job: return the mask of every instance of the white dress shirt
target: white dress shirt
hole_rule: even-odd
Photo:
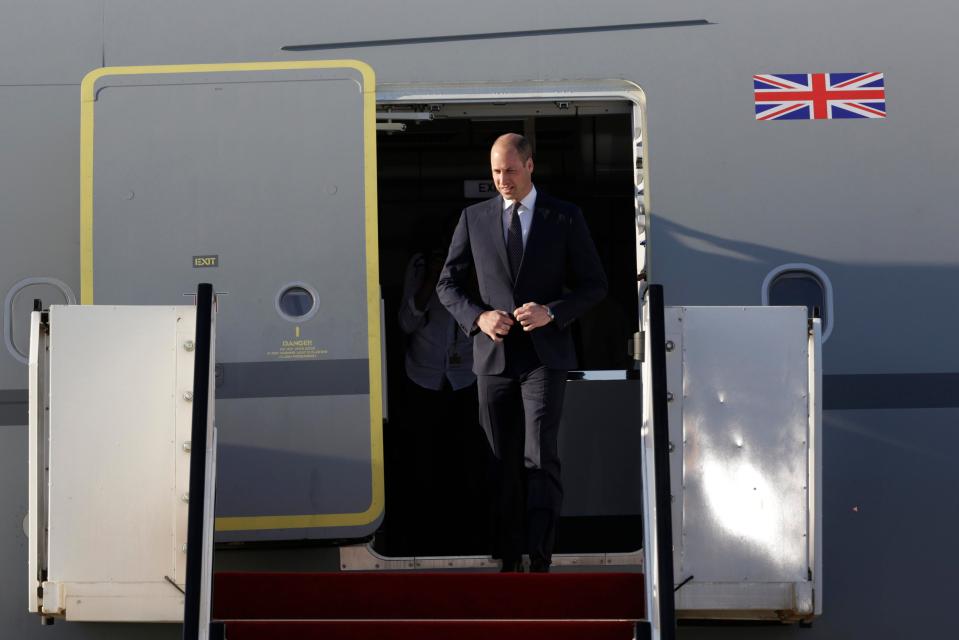
[[[534,185],[528,194],[519,202],[519,214],[522,231],[522,237],[524,248],[525,248],[532,222],[537,193]],[[504,240],[508,243],[508,235],[510,223],[510,215],[508,210],[514,201],[503,198],[503,217]]]

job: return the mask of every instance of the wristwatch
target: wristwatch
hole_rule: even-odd
[[[550,307],[544,305],[544,308],[547,314],[551,321],[555,321],[555,317],[554,314],[550,308]]]

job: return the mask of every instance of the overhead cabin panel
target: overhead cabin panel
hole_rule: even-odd
[[[373,72],[361,62],[315,62],[107,68],[91,73],[83,84],[82,301],[88,304],[177,304],[202,281],[212,282],[219,295],[217,350],[217,423],[219,434],[217,520],[218,540],[242,540],[359,537],[374,531],[383,510],[380,347],[380,298],[378,285],[375,178],[375,105]]]

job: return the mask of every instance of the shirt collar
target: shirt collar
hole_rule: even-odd
[[[519,203],[529,211],[533,211],[534,209],[537,193],[535,185],[533,185],[530,191]],[[503,207],[504,211],[512,205],[514,201],[503,198]]]

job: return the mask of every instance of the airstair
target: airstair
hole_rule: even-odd
[[[563,567],[551,574],[499,574],[486,569],[442,571],[342,571],[327,573],[212,573],[216,450],[213,410],[216,299],[211,285],[200,285],[195,306],[161,307],[86,305],[34,311],[30,361],[30,563],[28,573],[29,608],[47,620],[183,623],[184,638],[500,638],[673,638],[678,617],[789,621],[809,619],[821,611],[819,321],[806,319],[804,308],[665,308],[661,287],[648,287],[638,354],[643,363],[642,453],[644,538],[642,566],[631,572],[602,567]]]

